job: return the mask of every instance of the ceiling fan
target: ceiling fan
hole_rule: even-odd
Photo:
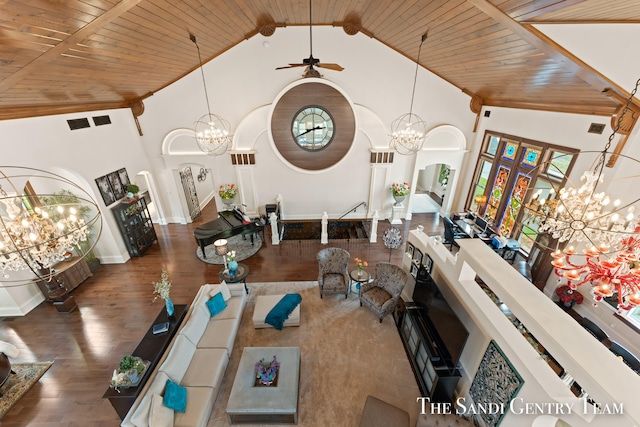
[[[291,63],[287,66],[279,67],[275,70],[307,66],[303,77],[321,77],[320,73],[313,67],[330,69],[337,71],[342,71],[344,68],[338,64],[332,63],[321,63],[319,58],[313,58],[312,49],[312,0],[309,0],[309,13],[310,17],[309,21],[310,35],[310,56],[302,61],[302,63]]]

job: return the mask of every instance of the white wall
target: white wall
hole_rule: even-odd
[[[340,63],[346,69],[342,72],[321,70],[324,80],[340,89],[353,104],[359,126],[354,145],[343,161],[328,170],[309,173],[292,168],[277,155],[268,135],[268,113],[273,102],[284,89],[299,79],[305,68],[280,70],[274,68],[308,57],[308,30],[303,27],[279,28],[272,37],[255,36],[204,66],[212,112],[230,120],[232,131],[241,130],[234,140],[234,150],[255,150],[256,165],[248,171],[239,171],[231,165],[229,156],[205,157],[199,160],[213,171],[215,183],[253,182],[249,201],[257,205],[247,211],[257,211],[261,205],[274,202],[279,193],[282,197],[287,218],[319,218],[325,210],[330,217],[337,217],[361,201],[383,200],[381,217],[390,216],[393,199],[386,185],[394,181],[411,181],[413,158],[397,155],[385,182],[371,186],[370,148],[388,147],[388,129],[392,121],[409,110],[415,63],[365,35],[348,36],[338,27],[314,27],[314,55],[325,61]],[[181,218],[181,207],[172,185],[172,179],[165,167],[169,160],[160,158],[162,140],[174,129],[191,127],[196,119],[206,112],[206,106],[199,69],[145,101],[145,113],[140,118],[145,148],[165,191],[162,197],[170,218]],[[414,110],[432,128],[442,124],[450,124],[461,129],[469,138],[475,117],[468,107],[469,97],[434,75],[421,69],[418,77]],[[359,217],[371,215],[370,211],[357,213]],[[264,41],[269,41],[269,47],[262,46]]]

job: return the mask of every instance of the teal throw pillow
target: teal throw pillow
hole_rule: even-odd
[[[212,317],[223,311],[227,306],[227,304],[223,297],[222,293],[218,293],[208,301],[206,303]]]
[[[168,379],[166,384],[163,402],[164,406],[165,406],[178,412],[184,413],[186,411],[187,399],[187,389],[179,385]]]

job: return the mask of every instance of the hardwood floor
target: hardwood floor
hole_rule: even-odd
[[[158,241],[141,258],[134,258],[124,264],[101,266],[94,275],[72,292],[79,309],[69,314],[59,313],[50,303],[44,302],[24,317],[0,319],[0,339],[13,343],[20,348],[20,356],[11,362],[55,360],[53,367],[17,403],[0,421],[2,427],[33,426],[119,426],[119,418],[107,399],[101,399],[107,389],[112,372],[123,355],[130,354],[164,305],[161,299],[152,304],[153,288],[150,282],[159,280],[162,265],[166,268],[172,282],[171,297],[175,304],[190,304],[202,283],[219,283],[218,276],[221,266],[205,264],[195,257],[196,243],[192,234],[195,227],[216,217],[214,204],[210,204],[211,208],[204,208],[202,216],[190,225],[171,224],[163,226],[155,225]],[[243,262],[251,269],[246,283],[289,281],[311,281],[317,279],[316,253],[326,246],[307,241],[287,241],[278,246],[271,246],[269,228],[265,231],[266,241],[258,253]],[[369,262],[371,272],[376,262],[400,263],[404,246],[390,252],[382,242],[382,234],[389,225],[387,221],[380,221],[378,228],[378,243],[353,244],[342,240],[336,246],[346,247],[352,255]],[[406,239],[407,231],[421,224],[427,234],[442,234],[442,226],[437,214],[413,214],[413,219],[399,227]]]

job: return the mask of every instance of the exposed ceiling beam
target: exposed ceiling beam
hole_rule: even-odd
[[[627,98],[631,95],[622,88],[569,52],[532,26],[528,25],[523,25],[513,19],[500,9],[487,0],[466,0],[471,4],[496,21],[510,30],[540,51],[547,55],[552,59],[562,64],[564,68],[578,76],[587,83],[601,91],[608,89],[617,93],[623,97]],[[640,102],[634,98],[634,104],[640,106]]]
[[[28,76],[37,74],[40,69],[56,59],[71,47],[82,41],[113,20],[137,5],[141,0],[122,0],[122,1],[62,41],[54,47],[50,49],[11,75],[0,82],[0,91],[3,91],[19,82],[24,78]]]

